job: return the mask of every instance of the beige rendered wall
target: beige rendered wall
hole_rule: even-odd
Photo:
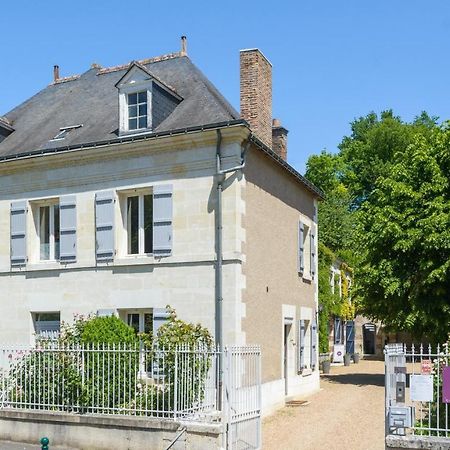
[[[300,185],[298,181],[257,149],[252,148],[248,153],[245,171],[245,214],[243,220],[246,238],[244,246],[245,260],[243,269],[246,280],[246,288],[242,294],[246,310],[246,318],[242,321],[247,343],[259,343],[262,348],[262,364],[263,382],[281,379],[283,370],[283,310],[296,310],[291,335],[291,344],[292,360],[296,361],[297,322],[302,312],[310,308],[312,313],[316,310],[315,289],[315,281],[300,277],[297,267],[298,229],[299,220],[312,221],[314,212],[314,199],[312,194]],[[292,367],[292,374],[296,375],[295,363],[291,363]]]

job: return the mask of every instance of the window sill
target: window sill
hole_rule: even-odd
[[[313,279],[311,275],[303,274],[301,274],[301,277],[303,281],[312,282]]]
[[[307,369],[303,369],[301,376],[304,377],[312,375],[313,372],[311,368],[305,368]]]
[[[145,255],[125,255],[120,257],[116,257],[113,262],[113,265],[118,265],[116,266],[125,265],[136,265],[143,264],[141,265],[152,263],[155,261],[153,254],[147,254]]]
[[[44,270],[59,269],[65,265],[55,260],[51,260],[53,261],[45,261],[33,262],[26,265],[26,270],[34,271],[35,270]]]

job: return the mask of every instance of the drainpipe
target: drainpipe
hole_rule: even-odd
[[[219,349],[217,402],[219,410],[222,410],[223,400],[223,346],[223,276],[222,272],[223,262],[223,236],[222,213],[222,202],[223,184],[225,180],[225,174],[242,170],[245,166],[245,156],[251,141],[247,141],[241,154],[241,164],[237,166],[224,170],[221,169],[221,149],[222,137],[221,130],[217,128],[216,155],[217,200],[216,221],[216,274],[215,272],[216,284],[215,315],[215,333],[216,343]]]

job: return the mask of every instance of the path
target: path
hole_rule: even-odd
[[[362,361],[358,364],[353,364],[349,367],[331,367],[331,375],[321,375],[321,391],[309,398],[310,403],[306,406],[283,408],[273,415],[263,420],[263,450],[384,450],[384,362],[378,361]]]

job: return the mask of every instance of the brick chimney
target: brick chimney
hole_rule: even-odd
[[[58,65],[54,65],[53,70],[53,76],[54,82],[57,82],[59,79],[60,78],[59,67]]]
[[[241,117],[249,123],[254,134],[265,144],[270,147],[272,146],[272,65],[262,53],[259,49],[247,49],[240,51],[240,99]]]
[[[279,119],[273,119],[272,128],[272,147],[273,151],[277,153],[283,160],[287,161],[287,138],[288,130],[282,126]]]

